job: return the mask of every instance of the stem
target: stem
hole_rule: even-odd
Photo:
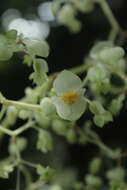
[[[24,125],[14,131],[13,132],[13,136],[17,136],[29,128],[31,128],[34,123],[33,121],[30,121],[28,122]]]
[[[41,111],[41,109],[40,105],[25,103],[16,101],[10,100],[3,98],[1,100],[0,98],[0,103],[7,106],[12,106],[12,105],[20,109],[24,109],[36,111]]]
[[[20,168],[18,166],[17,171],[17,175],[16,186],[16,190],[20,190]]]
[[[98,135],[99,134],[97,134],[90,128],[86,128],[86,131],[85,132],[88,137],[90,143],[94,144],[99,147],[102,152],[108,157],[112,158],[113,159],[118,159],[121,155],[121,153],[116,150],[113,150],[107,146],[103,143]]]
[[[0,112],[0,121],[2,119],[5,113],[6,109],[7,108],[3,105]]]
[[[38,188],[42,188],[42,187],[45,183],[44,182],[39,180],[39,181],[36,182],[32,184],[31,183],[30,190],[37,190]]]
[[[0,131],[12,137],[17,136],[29,128],[31,128],[34,123],[33,121],[30,121],[28,122],[24,125],[17,129],[13,131],[4,127],[5,126],[0,125]]]
[[[30,173],[27,169],[27,168],[22,165],[21,164],[20,169],[21,171],[24,176],[25,180],[26,186],[25,190],[30,190],[30,188],[29,187],[32,182],[32,177]]]
[[[28,161],[24,160],[21,159],[20,162],[25,165],[35,168],[37,167],[37,165]]]
[[[111,26],[111,31],[109,35],[109,40],[110,40],[114,41],[116,37],[119,32],[123,33],[123,31],[121,27],[114,16],[111,9],[108,4],[106,0],[95,0],[95,2],[97,2],[100,6],[108,20]]]
[[[88,63],[90,64],[84,64],[80,66],[75,67],[70,69],[70,71],[76,74],[78,74],[82,73],[88,69],[92,66],[93,66],[93,63]]]
[[[0,127],[0,131],[10,136],[13,136],[14,132],[13,134],[13,131],[9,130],[10,129],[4,128],[1,124]]]
[[[18,164],[17,167],[17,175],[16,186],[16,190],[20,190],[20,161],[21,163],[20,159],[21,161],[21,156],[19,151],[17,147],[16,148],[16,155]]]
[[[114,150],[111,149],[102,142],[100,141],[97,142],[97,140],[95,143],[103,152],[104,153],[109,157],[113,159],[118,159],[120,157],[120,153],[118,153]]]

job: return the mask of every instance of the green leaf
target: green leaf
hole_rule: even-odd
[[[46,153],[49,151],[51,151],[53,148],[53,140],[51,135],[48,131],[44,130],[40,130],[40,132],[38,134],[37,148],[43,152]]]
[[[49,167],[45,167],[41,165],[38,165],[37,168],[37,172],[40,176],[40,180],[41,180],[45,182],[47,182],[51,180],[54,176],[54,174],[57,172],[55,170]]]

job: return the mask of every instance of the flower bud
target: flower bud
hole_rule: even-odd
[[[42,111],[46,114],[44,115],[49,115],[55,113],[55,106],[54,105],[49,98],[46,97],[42,99],[40,103],[40,107],[41,105]]]

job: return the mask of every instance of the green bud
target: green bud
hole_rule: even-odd
[[[124,180],[125,176],[125,174],[126,174],[124,169],[121,167],[116,167],[118,168],[114,168],[108,171],[106,176],[107,176],[108,179],[118,181]]]
[[[50,126],[51,122],[50,118],[44,114],[43,113],[43,112],[38,113],[40,112],[38,112],[34,114],[36,120],[40,126],[40,127],[44,128],[48,128]]]
[[[21,137],[17,137],[16,140],[16,142],[11,142],[9,146],[9,150],[10,154],[12,154],[16,155],[18,150],[20,152],[21,152],[26,148],[27,144],[27,140],[25,138]]]
[[[71,5],[67,4],[68,5],[63,6],[58,13],[58,21],[59,23],[64,25],[68,27],[70,31],[74,32],[75,33],[79,32],[81,29],[81,23],[75,18],[76,10]]]
[[[27,110],[22,110],[19,112],[19,116],[18,114],[19,118],[20,118],[24,120],[28,119],[32,114],[32,112]]]
[[[27,66],[31,67],[30,66],[32,65],[33,59],[31,56],[27,55],[25,55],[24,58],[23,63],[26,64],[27,64]]]
[[[46,41],[39,40],[35,40],[27,39],[27,41],[26,39],[24,43],[26,44],[26,45],[28,52],[31,56],[37,56],[35,55],[39,56],[46,57],[49,55],[49,47]]]
[[[47,74],[48,70],[48,67],[47,62],[43,59],[35,59],[35,62],[33,66],[34,70],[34,71],[38,72],[38,73],[42,71],[42,72],[46,72]]]
[[[113,119],[111,113],[107,111],[106,110],[103,114],[95,115],[94,118],[94,122],[97,126],[101,127],[105,126],[103,125],[105,124],[112,121]]]
[[[52,13],[56,16],[61,6],[61,2],[59,1],[55,1],[53,2],[52,3],[52,8],[51,6]]]
[[[90,163],[89,167],[90,173],[95,174],[97,174],[100,169],[102,162],[100,158],[94,158]]]
[[[77,0],[79,1],[75,0],[72,0],[72,1],[76,7],[78,9],[82,12],[84,13],[88,13],[92,11],[94,7],[94,4],[92,0]]]
[[[68,141],[68,142],[74,144],[72,143],[76,143],[77,139],[76,132],[75,133],[74,129],[69,129],[67,132],[66,137]]]
[[[5,61],[9,60],[12,56],[13,54],[12,49],[5,46],[0,46],[0,61]]]
[[[41,150],[42,152],[47,153],[47,152],[52,150],[53,148],[53,140],[51,135],[48,131],[44,130],[40,130],[40,132],[38,134],[37,149]]]
[[[124,54],[125,54],[123,48],[119,47],[114,47],[110,48],[105,48],[104,50],[100,51],[99,58],[103,61],[107,63],[115,63],[116,65],[116,61],[122,58],[123,58]]]
[[[37,172],[40,176],[40,180],[46,182],[50,181],[52,178],[53,177],[54,177],[55,172],[56,174],[55,170],[49,167],[45,167],[41,165],[37,165]]]
[[[15,123],[17,116],[18,110],[13,106],[9,106],[7,112],[7,119],[9,124],[12,125]]]
[[[74,33],[78,33],[81,29],[82,25],[81,25],[80,21],[79,21],[76,19],[72,19],[68,25],[67,25],[70,31]]]
[[[56,184],[54,185],[49,189],[52,190],[62,190],[61,186]]]
[[[103,111],[105,111],[103,107],[100,103],[101,102],[95,101],[91,101],[89,105],[89,108],[92,113],[98,115],[96,114],[101,114],[105,112]]]
[[[114,115],[120,114],[119,113],[123,105],[123,102],[125,98],[125,96],[126,95],[122,94],[117,98],[112,100],[112,101],[109,108],[110,112]]]
[[[65,136],[67,134],[68,128],[68,122],[58,119],[56,119],[52,121],[52,127],[55,132],[59,135]]]
[[[71,5],[67,4],[63,6],[60,10],[58,14],[58,19],[59,23],[63,24],[67,24],[74,19],[75,14],[75,10]]]
[[[4,164],[4,163],[0,165],[0,178],[8,179],[7,178],[9,177],[9,173],[13,172],[13,166],[12,165]]]
[[[85,180],[87,184],[96,188],[101,186],[102,182],[100,178],[96,176],[90,175],[86,175]]]
[[[11,30],[10,30],[6,32],[6,36],[7,38],[12,40],[16,40],[17,36],[17,31],[13,29]]]
[[[113,47],[113,43],[110,41],[104,41],[100,42],[97,42],[93,47],[90,52],[90,57],[93,59],[98,60],[100,51],[101,51],[106,48],[110,48]]]
[[[54,105],[51,101],[50,98],[45,97],[45,98],[42,99],[40,103],[40,104],[42,111],[43,112],[47,115],[49,115],[55,113],[55,109],[56,110]]]

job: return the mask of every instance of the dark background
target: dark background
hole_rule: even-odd
[[[105,40],[107,36],[109,29],[109,25],[103,13],[97,5],[95,9],[90,15],[85,15],[79,14],[78,17],[83,22],[83,27],[80,33],[76,34],[71,34],[65,27],[61,26],[52,26],[49,37],[47,39],[49,43],[50,47],[50,54],[47,60],[50,68],[50,72],[54,72],[59,71],[66,68],[70,68],[74,66],[80,65],[92,46],[95,40]],[[22,62],[22,58],[15,55],[8,64],[8,62],[0,63],[0,90],[7,98],[16,100],[20,98],[24,95],[24,90],[26,86],[31,84],[28,80],[28,75],[31,70],[26,67]],[[111,147],[121,147],[123,151],[127,151],[127,113],[125,109],[126,104],[118,118],[115,118],[115,121],[102,129],[95,128],[95,129],[101,137],[105,143]],[[92,156],[96,154],[97,148],[92,145],[85,147],[77,145],[71,145],[68,147],[69,157],[67,161],[67,165],[73,165],[82,169],[81,165],[87,166],[88,161]],[[40,3],[42,3],[42,0],[0,0],[0,16],[8,9],[13,8],[20,10],[24,17],[29,14],[37,14],[37,8]],[[110,0],[109,2],[115,16],[122,27],[127,30],[127,0]],[[0,189],[14,190],[14,181],[12,182],[13,177],[12,175],[9,181],[0,179]],[[8,138],[6,137],[0,144],[0,159],[5,157],[8,154],[7,151]],[[124,43],[125,52],[127,49],[127,43]],[[26,154],[32,155],[32,150]],[[1,25],[0,30],[2,33],[3,29]],[[29,135],[29,133],[25,135]],[[127,166],[126,161],[125,164]]]

